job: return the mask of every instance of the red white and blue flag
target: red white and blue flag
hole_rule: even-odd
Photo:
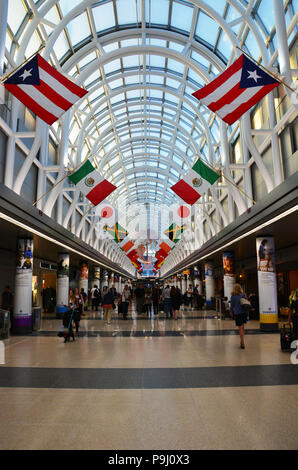
[[[72,82],[54,68],[42,57],[37,53],[33,58],[28,61],[4,82],[5,88],[9,91],[27,107],[49,125],[53,124],[56,120],[70,108],[74,103],[87,94],[87,91]]]
[[[243,54],[229,67],[229,68],[207,85],[194,93],[192,94],[212,111],[216,113],[222,120],[231,125],[236,121],[247,111],[257,103],[267,94],[281,83],[275,79]]]

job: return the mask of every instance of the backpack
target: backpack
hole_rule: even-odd
[[[101,295],[98,289],[95,289],[94,293],[94,297],[97,299],[98,299],[102,296]]]

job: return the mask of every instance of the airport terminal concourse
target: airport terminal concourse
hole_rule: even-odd
[[[159,465],[189,464],[187,451],[214,450],[298,450],[298,138],[297,39],[298,0],[0,0],[0,450],[90,450],[118,452],[109,464],[145,467],[132,452],[128,463],[121,451],[171,451],[178,459],[153,462]]]

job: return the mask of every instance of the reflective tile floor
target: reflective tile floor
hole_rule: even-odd
[[[45,315],[40,331],[28,336],[14,336],[5,341],[5,364],[0,366],[0,449],[147,449],[151,450],[202,449],[298,449],[298,365],[291,364],[291,354],[280,350],[279,333],[261,333],[257,321],[250,320],[246,326],[246,350],[240,350],[238,333],[233,320],[215,318],[215,312],[182,310],[178,321],[164,318],[163,313],[157,318],[138,317],[132,309],[126,321],[115,313],[111,325],[104,325],[101,313],[87,312],[81,321],[79,338],[66,344],[56,335],[62,320],[56,320],[54,315]]]

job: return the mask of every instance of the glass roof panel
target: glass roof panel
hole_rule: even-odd
[[[10,27],[14,35],[15,34],[16,34],[20,26],[23,21],[26,14],[27,13],[23,3],[22,0],[14,0],[11,2],[10,0],[10,7],[13,3],[13,8],[8,8],[8,18],[7,20]]]
[[[73,46],[74,45],[76,45],[87,37],[91,35],[91,32],[89,24],[86,13],[82,13],[84,14],[78,16],[71,21],[68,25],[67,28],[71,38]]]
[[[172,5],[171,26],[185,31],[189,31],[191,27],[193,15],[193,7],[187,6],[180,3],[174,1]]]
[[[92,10],[94,18],[96,30],[99,32],[115,26],[115,19],[113,6],[112,2],[110,2],[94,7]]]
[[[155,24],[168,25],[169,11],[169,7],[170,3],[169,0],[163,0],[162,2],[159,0],[151,0],[148,7],[148,3],[147,2],[146,15],[146,22],[150,24]]]
[[[214,46],[216,38],[216,37],[219,27],[215,21],[210,17],[202,11],[200,11],[195,34],[210,44]]]

